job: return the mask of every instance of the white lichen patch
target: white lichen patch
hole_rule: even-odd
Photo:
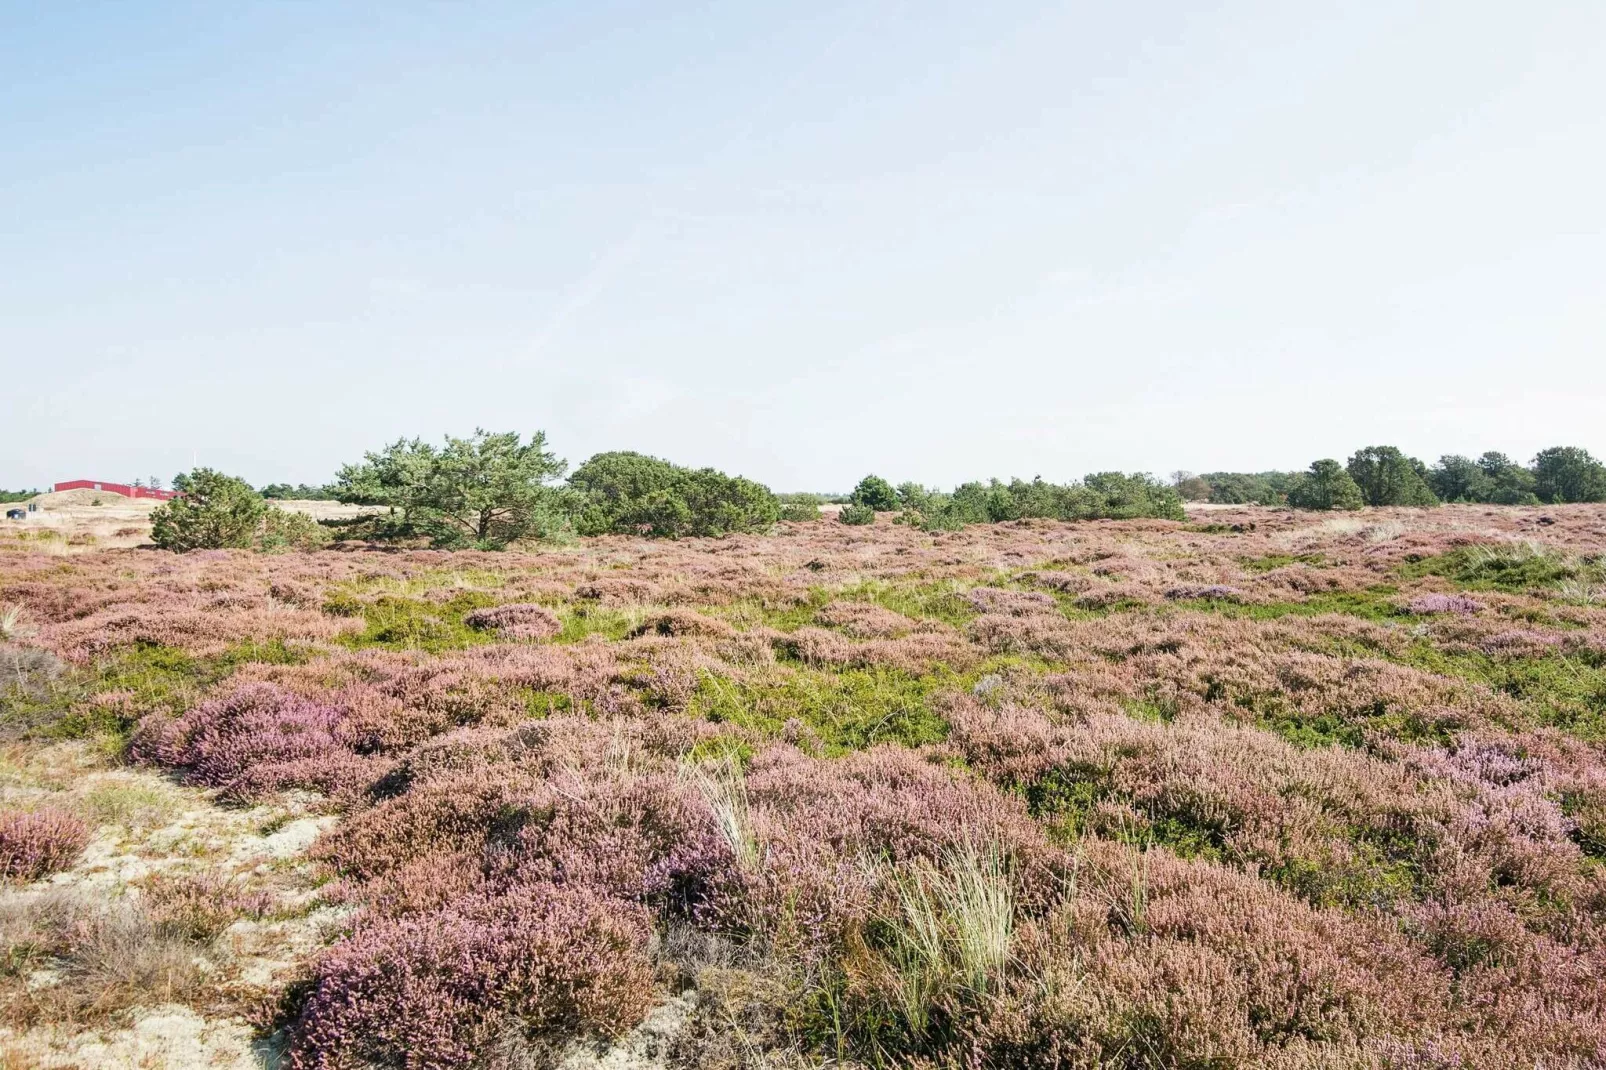
[[[12,1064],[50,1070],[57,1068],[93,1068],[104,1070],[270,1070],[278,1064],[278,1052],[270,1045],[255,1038],[250,1027],[240,1020],[210,1021],[186,1006],[171,1004],[136,1012],[130,1025],[120,1028],[83,1029],[61,1026],[41,1027],[19,1036],[0,1031],[0,1059],[9,1054]]]

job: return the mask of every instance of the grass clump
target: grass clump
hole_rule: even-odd
[[[1306,553],[1297,555],[1283,554],[1271,554],[1255,557],[1240,558],[1239,564],[1249,572],[1262,573],[1297,564],[1304,564],[1316,567],[1322,566],[1325,559],[1322,553]]]

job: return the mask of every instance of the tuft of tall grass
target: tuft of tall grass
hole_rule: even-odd
[[[20,642],[33,637],[37,632],[24,606],[12,603],[0,604],[0,642]]]
[[[718,831],[740,867],[748,873],[757,869],[760,859],[760,846],[753,827],[744,778],[739,763],[730,757],[695,767],[691,772],[692,778],[713,812]]]
[[[883,917],[891,976],[889,997],[916,1041],[928,1038],[937,1015],[949,1013],[959,1004],[974,1003],[1000,987],[1011,958],[1015,922],[1016,892],[1005,849],[995,840],[968,841],[945,852],[939,861],[922,860],[891,872],[896,907]]]

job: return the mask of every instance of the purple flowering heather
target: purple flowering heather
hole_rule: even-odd
[[[1416,597],[1408,603],[1407,609],[1411,614],[1424,615],[1451,613],[1465,615],[1474,614],[1485,608],[1481,602],[1467,596],[1454,594],[1432,593]]]
[[[15,811],[0,813],[0,879],[32,881],[67,868],[76,860],[88,843],[89,833],[86,824],[74,815],[56,809],[43,809],[32,812]]]

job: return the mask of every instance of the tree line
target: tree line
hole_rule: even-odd
[[[403,438],[342,467],[324,489],[274,484],[258,492],[244,481],[203,467],[172,481],[183,494],[153,512],[153,541],[176,551],[207,547],[312,548],[334,539],[423,543],[442,548],[504,548],[516,542],[612,533],[671,538],[765,531],[780,520],[819,520],[820,497],[806,494],[778,495],[761,483],[708,468],[691,468],[632,451],[597,453],[573,471],[550,450],[544,434],[478,432],[467,438],[447,436],[441,445]],[[1105,472],[1068,484],[1015,480],[965,483],[948,493],[907,482],[896,488],[875,475],[863,479],[839,515],[845,524],[871,523],[879,511],[897,511],[896,521],[932,531],[1030,517],[1068,519],[1159,517],[1182,519],[1182,503],[1176,489],[1148,475]],[[371,515],[319,522],[281,509],[267,499],[292,495],[374,507]]]
[[[866,476],[855,488],[839,518],[849,524],[872,523],[877,512],[898,511],[894,521],[930,531],[957,530],[969,524],[991,523],[1030,518],[1069,520],[1155,518],[1184,519],[1182,499],[1177,489],[1143,473],[1096,472],[1075,483],[1057,484],[1036,478],[1029,482],[1019,479],[966,482],[947,493],[908,481],[895,487],[877,474]]]
[[[821,496],[806,494],[777,495],[762,483],[709,468],[690,468],[637,452],[598,453],[573,470],[549,448],[544,434],[478,432],[467,438],[446,436],[441,445],[403,438],[344,466],[325,488],[272,484],[259,492],[244,481],[203,467],[173,479],[181,495],[153,512],[153,541],[175,551],[207,547],[312,548],[337,539],[499,549],[517,542],[606,534],[675,538],[765,531],[780,520],[819,520]],[[1580,447],[1544,449],[1525,467],[1494,451],[1475,459],[1447,455],[1430,467],[1389,445],[1360,449],[1343,464],[1334,459],[1317,460],[1304,472],[1173,474],[1170,484],[1143,473],[1102,472],[1068,483],[1016,479],[966,482],[948,491],[866,475],[848,496],[837,518],[844,524],[868,524],[889,512],[893,522],[929,531],[953,531],[968,525],[1034,518],[1066,520],[1156,518],[1182,520],[1184,500],[1325,510],[1383,506],[1433,506],[1445,501],[1526,504],[1606,501],[1606,467]],[[321,498],[374,508],[358,518],[319,521],[280,509],[271,498]]]
[[[1489,451],[1474,459],[1459,455],[1444,455],[1432,467],[1392,446],[1372,446],[1356,451],[1344,465],[1333,459],[1317,460],[1305,472],[1211,473],[1173,472],[1172,485],[1184,500],[1231,504],[1283,505],[1305,509],[1356,509],[1366,506],[1433,506],[1443,503],[1527,505],[1606,502],[1606,466],[1583,448],[1558,446],[1542,450],[1526,465],[1518,464],[1503,453]]]

